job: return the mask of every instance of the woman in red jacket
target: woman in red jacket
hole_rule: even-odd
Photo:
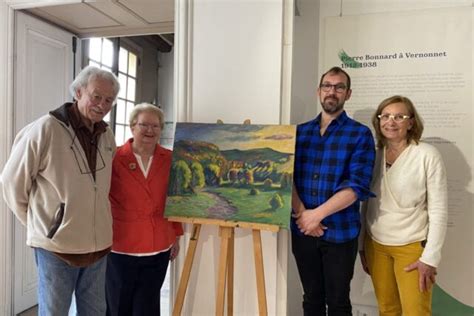
[[[158,143],[163,125],[163,114],[159,107],[144,103],[136,106],[130,116],[130,125],[133,137],[118,149],[113,161],[110,197],[113,219],[113,240],[112,253],[108,256],[106,282],[107,308],[108,315],[160,315],[160,292],[166,273],[168,262],[176,257],[179,249],[179,237],[183,232],[181,224],[170,222],[163,217],[165,205],[171,161],[171,151],[163,148]]]

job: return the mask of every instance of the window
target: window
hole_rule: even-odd
[[[137,55],[122,47],[120,47],[119,54],[119,68],[118,77],[121,87],[116,106],[115,129],[115,136],[117,144],[122,144],[132,136],[128,124],[130,114],[136,103],[136,93],[137,71]]]
[[[138,58],[137,54],[126,48],[120,46],[118,56],[115,56],[114,41],[104,38],[91,38],[89,42],[87,65],[93,65],[113,72],[114,58],[117,59],[118,69],[118,79],[121,85],[121,89],[117,99],[117,104],[108,115],[104,118],[111,126],[114,131],[117,145],[123,144],[126,140],[132,136],[128,126],[129,116],[136,103],[136,97]]]
[[[88,55],[89,61],[88,65],[93,65],[107,70],[112,71],[114,52],[113,46],[114,46],[112,41],[108,39],[104,38],[92,38],[89,42],[89,53]]]

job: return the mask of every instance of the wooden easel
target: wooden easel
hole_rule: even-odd
[[[241,222],[230,222],[222,220],[193,218],[171,217],[167,219],[171,221],[192,223],[193,226],[188,249],[185,260],[172,316],[177,316],[181,315],[182,309],[197,245],[202,224],[219,225],[220,246],[220,250],[218,280],[218,284],[216,300],[216,315],[220,316],[224,315],[226,284],[227,286],[227,316],[233,315],[233,296],[234,250],[234,231],[236,227],[252,229],[254,252],[256,279],[259,310],[259,315],[267,315],[266,293],[261,238],[261,230],[265,230],[273,232],[277,232],[280,228],[275,225],[253,223]]]

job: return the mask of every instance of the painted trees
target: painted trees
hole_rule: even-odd
[[[218,186],[221,182],[222,181],[220,177],[220,169],[218,165],[214,164],[208,164],[204,169],[205,181],[207,185],[214,186]]]
[[[169,191],[170,195],[178,195],[186,193],[189,188],[191,182],[192,176],[191,170],[188,166],[184,160],[180,160],[173,164],[171,172],[169,187]]]
[[[204,170],[201,164],[200,163],[195,161],[196,162],[192,162],[190,168],[192,176],[191,181],[191,187],[193,190],[202,188],[205,184],[205,179]]]
[[[280,193],[275,193],[269,201],[269,202],[271,209],[275,211],[276,210],[284,205],[283,199]]]

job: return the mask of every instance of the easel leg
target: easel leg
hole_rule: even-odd
[[[255,268],[257,284],[257,289],[259,309],[259,316],[267,315],[266,293],[265,286],[265,281],[263,261],[262,247],[260,230],[253,229],[252,233],[253,233],[254,252],[255,262]]]
[[[229,240],[228,260],[227,269],[227,316],[232,316],[233,314],[233,297],[234,267],[234,228],[232,228],[232,234]]]
[[[189,244],[179,285],[176,299],[173,311],[173,316],[177,316],[181,315],[181,313],[188,284],[192,266],[194,258],[195,252],[198,242],[201,226],[201,224],[193,224],[192,233]]]
[[[219,268],[217,289],[216,308],[216,316],[220,316],[224,315],[225,296],[226,274],[228,266],[228,261],[229,257],[228,255],[230,240],[233,236],[233,228],[220,226],[220,230],[219,234],[221,238],[221,242],[219,264]]]

